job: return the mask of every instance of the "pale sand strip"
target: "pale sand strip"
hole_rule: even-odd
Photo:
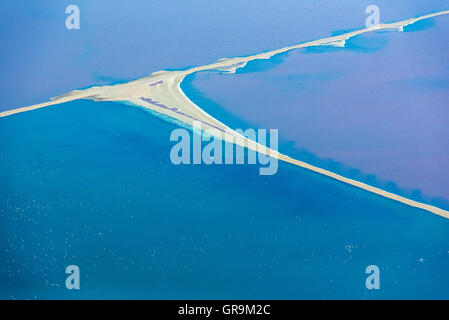
[[[383,190],[352,179],[346,178],[334,173],[311,165],[297,160],[284,155],[280,155],[279,159],[327,176],[339,181],[346,183],[359,188],[396,201],[403,203],[407,205],[422,209],[428,211],[445,218],[449,219],[449,212],[440,208],[412,200]]]
[[[4,117],[12,115],[41,108],[49,106],[66,102],[78,99],[76,98],[68,98],[66,99],[60,99],[46,102],[30,106],[24,107],[19,108],[5,111],[0,113],[0,117]]]
[[[126,83],[110,86],[93,87],[82,90],[76,90],[64,95],[55,98],[51,101],[31,106],[0,112],[0,118],[23,112],[79,99],[90,99],[96,101],[127,101],[131,103],[151,110],[202,130],[222,139],[277,158],[281,160],[376,194],[405,204],[425,210],[449,219],[449,212],[445,210],[429,205],[411,200],[355,180],[349,179],[334,173],[297,160],[265,147],[239,134],[208,114],[189,99],[180,88],[181,81],[188,75],[197,72],[208,70],[216,70],[231,73],[244,66],[250,61],[258,59],[268,59],[275,55],[295,49],[316,46],[344,46],[346,41],[350,38],[361,34],[378,30],[393,29],[403,32],[403,27],[421,20],[445,14],[449,14],[449,10],[439,12],[390,24],[381,24],[374,27],[362,29],[337,36],[329,37],[250,56],[221,59],[215,63],[203,66],[196,67],[183,71],[159,71],[143,78]]]

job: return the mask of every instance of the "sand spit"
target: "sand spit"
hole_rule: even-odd
[[[449,14],[448,10],[388,24],[380,24],[373,27],[361,29],[340,35],[307,42],[259,54],[244,57],[226,58],[221,59],[214,63],[207,65],[195,67],[184,71],[159,71],[143,78],[126,83],[109,86],[96,86],[81,90],[75,90],[69,93],[53,98],[48,102],[6,111],[0,113],[0,118],[44,107],[80,99],[88,99],[96,101],[125,101],[152,110],[198,129],[206,131],[210,134],[232,143],[237,144],[292,164],[315,172],[356,187],[399,202],[428,211],[449,219],[449,212],[445,210],[429,205],[411,200],[355,180],[349,179],[334,173],[297,160],[265,147],[241,135],[208,114],[190,100],[180,88],[180,84],[187,75],[200,71],[213,70],[225,73],[235,73],[237,69],[244,67],[248,62],[259,59],[269,59],[275,55],[296,49],[317,46],[333,46],[344,47],[347,40],[355,36],[365,33],[380,30],[392,30],[403,31],[404,27],[418,21],[445,14]]]

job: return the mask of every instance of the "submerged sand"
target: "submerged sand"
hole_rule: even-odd
[[[197,72],[209,70],[220,71],[226,73],[235,73],[238,68],[242,68],[250,61],[260,59],[269,59],[275,55],[296,49],[317,46],[333,46],[344,47],[347,40],[361,34],[378,30],[392,30],[403,31],[404,27],[418,21],[445,14],[449,14],[448,10],[388,24],[380,24],[376,26],[362,29],[340,35],[307,42],[263,53],[245,57],[225,58],[211,64],[197,67],[182,71],[159,71],[143,78],[126,83],[109,86],[96,86],[81,90],[75,90],[67,94],[56,97],[47,102],[6,111],[0,113],[0,118],[44,107],[80,99],[90,99],[96,101],[125,101],[151,110],[198,129],[206,131],[210,134],[224,140],[279,159],[292,164],[318,173],[359,188],[402,203],[425,210],[449,219],[449,212],[440,208],[408,199],[386,191],[334,173],[292,158],[263,146],[241,135],[208,114],[190,100],[180,88],[180,84],[187,75]]]

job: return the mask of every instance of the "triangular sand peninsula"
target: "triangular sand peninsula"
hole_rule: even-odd
[[[242,68],[250,61],[260,59],[268,59],[275,55],[296,49],[317,46],[336,46],[343,47],[346,41],[352,37],[365,33],[380,30],[392,30],[403,31],[403,27],[419,21],[441,15],[449,14],[449,10],[447,10],[388,24],[380,24],[374,27],[366,28],[336,36],[311,41],[263,53],[245,57],[223,58],[212,64],[196,67],[182,71],[159,71],[143,78],[126,83],[109,86],[96,86],[81,90],[75,90],[69,93],[53,98],[48,102],[1,112],[0,117],[4,117],[44,107],[80,99],[90,99],[96,101],[123,101],[149,109],[159,114],[164,115],[193,127],[202,129],[217,137],[232,143],[238,144],[261,153],[277,158],[281,160],[376,194],[405,204],[414,207],[419,208],[449,219],[449,212],[433,206],[415,201],[331,172],[292,158],[263,146],[241,135],[208,114],[192,102],[188,98],[180,88],[180,84],[187,75],[200,71],[213,70],[229,73],[234,73],[238,68]]]

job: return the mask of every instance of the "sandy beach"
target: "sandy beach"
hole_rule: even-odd
[[[153,111],[190,126],[202,129],[212,135],[232,143],[237,144],[292,164],[315,172],[356,187],[413,207],[419,208],[449,219],[449,212],[445,210],[426,204],[414,201],[358,181],[346,178],[342,176],[295,159],[265,147],[241,135],[208,114],[188,98],[180,88],[180,84],[187,75],[202,71],[217,71],[225,73],[235,73],[237,69],[244,67],[250,61],[261,59],[269,59],[274,56],[291,50],[316,46],[331,46],[344,47],[347,40],[361,34],[381,30],[390,30],[403,31],[404,27],[418,21],[449,13],[448,10],[388,24],[380,24],[374,27],[362,29],[340,35],[307,42],[267,52],[244,57],[225,58],[211,64],[196,67],[182,71],[157,71],[148,76],[127,83],[108,86],[96,86],[81,90],[75,90],[71,92],[54,98],[50,101],[30,106],[10,110],[0,113],[0,117],[5,117],[36,109],[80,99],[88,99],[96,101],[124,101]]]

